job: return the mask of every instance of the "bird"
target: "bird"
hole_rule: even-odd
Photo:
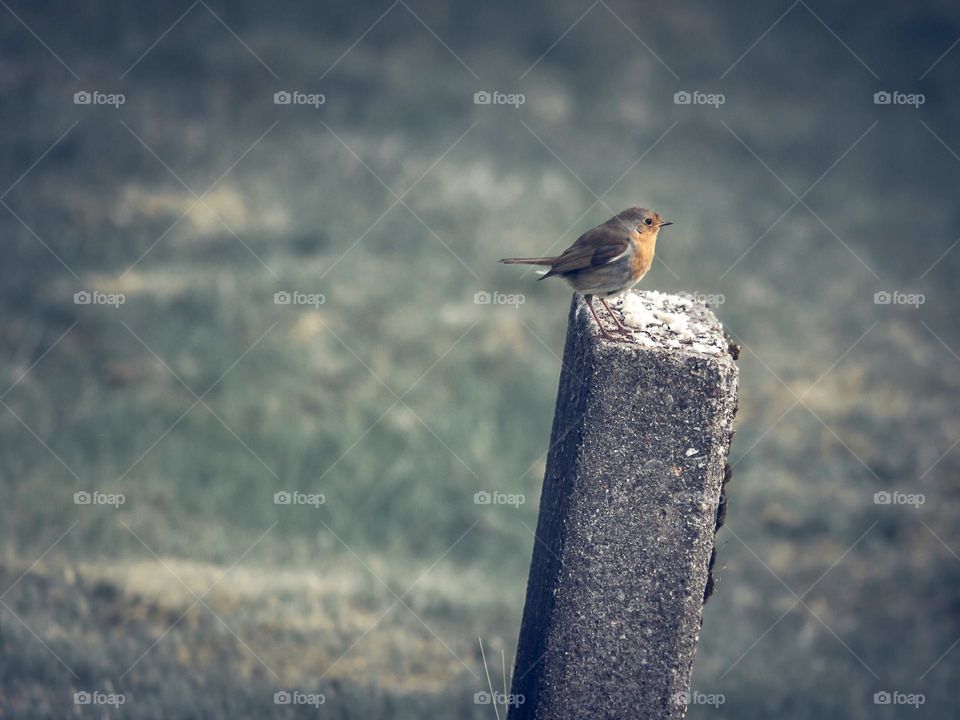
[[[604,328],[593,306],[593,298],[597,297],[609,313],[620,333],[627,334],[631,332],[614,314],[607,302],[607,298],[620,295],[635,286],[646,274],[652,265],[658,236],[661,228],[674,224],[650,209],[631,207],[617,214],[605,222],[585,232],[559,256],[500,259],[499,263],[549,266],[549,270],[537,280],[542,280],[552,277],[562,277],[578,293],[583,296],[604,338],[610,340],[618,339]]]

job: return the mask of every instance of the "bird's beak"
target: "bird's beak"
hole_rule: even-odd
[[[661,221],[658,227],[663,227],[668,226],[674,224],[672,221]]]

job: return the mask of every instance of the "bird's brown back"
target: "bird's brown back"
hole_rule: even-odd
[[[630,242],[627,235],[621,228],[604,224],[590,230],[583,234],[566,250],[558,258],[544,278],[555,275],[563,275],[607,264],[614,258],[628,250]]]

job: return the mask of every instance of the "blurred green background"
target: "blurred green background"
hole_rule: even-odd
[[[494,686],[502,684],[501,651],[509,668],[520,621],[570,294],[496,258],[556,252],[622,208],[641,203],[673,220],[642,288],[720,295],[715,311],[741,344],[741,396],[727,524],[718,537],[718,590],[706,609],[693,688],[725,697],[720,706],[691,705],[690,718],[941,717],[955,715],[960,631],[960,582],[958,240],[960,13],[954,3],[732,3],[587,1],[457,4],[426,0],[387,2],[8,2],[0,10],[0,204],[2,323],[0,642],[0,717],[494,718],[473,696],[488,686],[477,638],[482,638]],[[123,708],[75,705],[80,691],[125,694]],[[275,691],[324,693],[322,707],[274,704]],[[476,505],[476,491],[523,493],[520,507]],[[876,692],[923,693],[924,705],[875,705]],[[74,104],[74,92],[123,93],[123,105]],[[121,506],[76,504],[75,492],[123,493]],[[322,106],[274,104],[282,91],[324,94]],[[481,91],[524,94],[523,105],[474,104]],[[323,494],[318,506],[275,504],[279,491]],[[122,293],[123,305],[77,304],[76,292]],[[722,93],[719,106],[675,103],[675,92]],[[923,105],[874,103],[882,91],[923,94]],[[924,495],[920,506],[875,503],[880,491]],[[482,292],[523,293],[520,306],[474,302]],[[883,304],[882,292],[923,293],[923,305]],[[275,303],[277,292],[323,295],[315,305]]]

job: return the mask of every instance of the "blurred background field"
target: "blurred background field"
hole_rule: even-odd
[[[673,220],[643,287],[723,296],[714,310],[743,349],[740,409],[727,523],[719,536],[719,584],[705,616],[693,687],[726,698],[720,707],[691,705],[690,718],[943,717],[955,715],[954,679],[960,669],[960,581],[958,241],[960,11],[946,0],[916,4],[555,2],[459,4],[414,0],[391,3],[31,3],[11,0],[0,9],[0,232],[3,236],[1,393],[0,715],[17,719],[95,714],[73,703],[75,691],[124,692],[123,717],[494,717],[473,695],[487,685],[477,639],[482,636],[495,685],[501,683],[500,650],[511,660],[521,614],[569,301],[567,288],[494,263],[498,257],[556,252],[619,209],[642,203]],[[323,692],[322,708],[274,705],[275,691]],[[474,493],[494,490],[526,496],[518,508],[474,504]],[[75,91],[125,94],[119,108],[73,104]],[[74,292],[94,290],[126,297],[119,307],[74,304]],[[521,107],[474,104],[478,90],[525,94]],[[879,691],[925,694],[922,707],[874,705]],[[322,106],[274,105],[274,92],[324,93]],[[74,504],[77,491],[124,494],[119,508]],[[874,92],[924,93],[923,106],[876,105]],[[276,491],[324,494],[318,507],[274,504]],[[875,304],[877,292],[923,293],[922,306]],[[878,491],[923,494],[921,506],[874,504]],[[674,104],[681,91],[724,94],[721,106]],[[317,306],[275,304],[277,291],[323,294]],[[482,292],[523,293],[521,306],[475,303]]]

